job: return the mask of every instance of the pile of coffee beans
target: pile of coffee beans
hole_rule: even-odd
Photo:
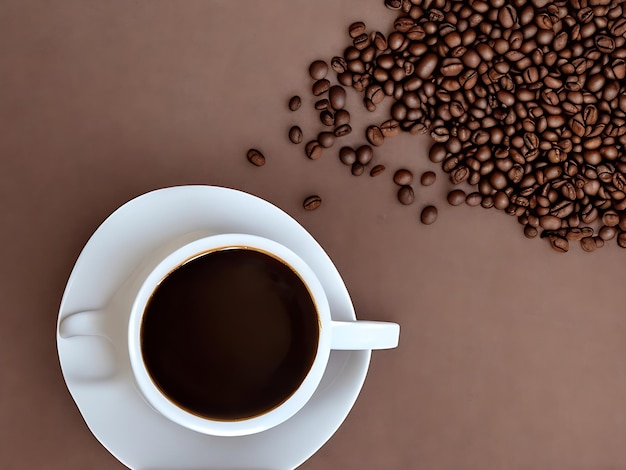
[[[330,127],[304,146],[307,157],[316,159],[339,138],[350,133],[350,114],[345,108],[345,86],[360,92],[365,110],[372,111],[385,99],[392,100],[389,119],[365,129],[366,144],[356,149],[342,147],[338,156],[357,175],[363,173],[375,149],[400,132],[430,135],[434,142],[428,154],[431,161],[440,165],[452,184],[466,187],[449,192],[448,203],[499,209],[518,219],[527,238],[544,237],[557,252],[568,252],[570,242],[578,241],[583,251],[593,251],[612,239],[626,249],[626,8],[621,0],[384,0],[385,7],[399,11],[390,32],[368,31],[364,22],[354,22],[347,30],[352,44],[328,62],[318,59],[311,64],[312,89],[322,123]],[[395,172],[393,180],[399,185],[398,200],[409,205],[415,199],[413,187]],[[427,225],[438,217],[435,207],[426,207],[419,218]],[[422,175],[420,182],[425,185],[433,184],[436,175]],[[296,96],[288,102],[291,110],[300,106]],[[369,155],[358,159],[358,150]]]

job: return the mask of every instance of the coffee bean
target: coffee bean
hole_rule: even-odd
[[[313,61],[309,67],[309,73],[311,77],[315,80],[320,80],[325,78],[328,72],[328,66],[326,62],[322,60]]]
[[[617,242],[618,246],[623,247],[621,248],[626,248],[626,232],[621,232],[617,237]]]
[[[586,252],[591,252],[595,251],[597,247],[595,241],[592,236],[588,236],[583,238],[580,241],[581,248]]]
[[[335,84],[334,86],[330,87],[329,92],[329,102],[333,109],[337,110],[342,109],[345,105],[346,97],[346,93],[344,88]]]
[[[320,196],[316,195],[311,195],[306,198],[303,202],[303,206],[305,210],[310,211],[311,211],[315,210],[321,206],[322,200]]]
[[[447,196],[447,200],[451,206],[457,206],[462,204],[467,201],[466,200],[466,195],[464,191],[457,189],[458,190],[453,190],[449,192]]]
[[[303,134],[301,128],[297,126],[294,126],[290,128],[289,133],[289,138],[292,143],[297,144],[298,144],[302,142]]]
[[[350,114],[347,110],[343,109],[337,110],[334,116],[334,125],[336,126],[340,126],[351,123],[350,122]]]
[[[425,225],[429,225],[433,224],[436,220],[438,215],[438,209],[434,206],[430,205],[423,208],[420,217],[421,222]]]
[[[351,169],[351,173],[355,176],[359,176],[363,174],[365,166],[358,162],[354,162]]]
[[[432,171],[425,171],[421,176],[420,181],[423,186],[429,186],[433,184],[436,180],[436,174]]]
[[[362,34],[366,31],[366,26],[364,22],[360,21],[356,22],[355,22],[350,25],[348,30],[350,38],[354,38]]]
[[[465,201],[467,205],[473,207],[477,206],[481,204],[483,198],[481,194],[478,192],[475,192],[468,194]]]
[[[348,124],[342,124],[344,125],[337,126],[334,131],[334,135],[337,137],[342,137],[347,135],[351,133],[352,129],[350,125]]]
[[[318,96],[328,91],[330,87],[330,83],[329,80],[325,79],[320,79],[313,83],[312,90],[313,95]]]
[[[340,161],[346,165],[350,165],[354,164],[357,160],[356,153],[354,149],[350,147],[346,146],[340,149],[339,156]]]
[[[371,161],[373,157],[373,149],[368,145],[362,145],[356,149],[356,157],[357,161],[363,165],[367,165]]]
[[[324,148],[328,148],[332,146],[334,143],[335,139],[335,135],[331,132],[322,132],[318,134],[317,140],[320,146]]]
[[[569,251],[569,243],[567,239],[563,237],[553,235],[548,237],[550,243],[553,249],[558,252],[563,253]]]
[[[384,172],[386,168],[385,166],[381,164],[376,164],[370,171],[370,175],[371,177],[375,177],[378,176]]]
[[[250,149],[247,153],[247,158],[249,162],[258,167],[263,166],[265,163],[265,158],[264,156],[259,150],[255,149]]]
[[[320,114],[320,121],[326,126],[330,127],[334,125],[335,125],[335,118],[332,112],[328,110],[323,110]]]
[[[407,186],[412,184],[413,180],[413,175],[411,171],[405,168],[397,170],[394,174],[393,179],[394,183],[400,186]]]
[[[405,205],[409,205],[413,203],[415,199],[413,190],[411,186],[406,185],[399,188],[397,196],[401,204]]]
[[[323,150],[322,146],[320,144],[316,139],[307,143],[305,147],[305,152],[308,158],[315,160],[321,157]]]
[[[336,56],[331,59],[331,66],[332,70],[338,74],[341,74],[347,71],[347,63],[345,59],[345,58],[337,56]],[[351,83],[351,79],[348,85],[348,87]]]
[[[385,0],[384,5],[388,8],[392,10],[400,10],[402,7],[402,0]]]
[[[291,98],[288,105],[290,110],[294,111],[298,110],[301,106],[301,99],[300,97],[296,95]]]
[[[368,141],[371,145],[378,146],[382,145],[384,141],[384,136],[381,130],[378,126],[369,126],[366,131],[366,136]]]
[[[401,131],[400,127],[400,123],[395,119],[391,119],[382,123],[380,126],[381,131],[384,137],[392,137],[398,135]]]

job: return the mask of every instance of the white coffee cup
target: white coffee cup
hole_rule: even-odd
[[[311,398],[321,381],[328,362],[331,350],[363,350],[395,348],[399,339],[399,325],[395,323],[367,321],[355,321],[341,322],[332,320],[331,313],[324,289],[314,272],[297,254],[275,241],[254,235],[229,233],[211,236],[192,241],[174,250],[159,261],[144,279],[134,297],[127,327],[127,340],[129,357],[134,378],[140,392],[151,406],[165,417],[180,425],[198,432],[219,436],[240,436],[261,432],[278,425],[296,414]],[[238,249],[254,250],[272,256],[291,268],[305,285],[315,305],[319,328],[316,354],[304,379],[296,390],[281,403],[275,407],[245,419],[228,420],[207,418],[186,410],[162,392],[152,379],[144,361],[141,345],[141,329],[144,312],[153,294],[163,280],[176,269],[189,261],[209,253],[233,248]],[[74,336],[102,336],[104,320],[102,312],[91,311],[73,314],[62,320],[59,329],[60,335],[66,338]]]

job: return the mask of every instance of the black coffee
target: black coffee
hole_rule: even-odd
[[[205,254],[177,268],[163,280],[152,296],[145,310],[141,330],[141,344],[144,361],[155,384],[174,403],[194,414],[211,419],[232,420],[249,418],[270,410],[282,403],[298,388],[310,368],[317,350],[319,327],[315,306],[307,288],[291,268],[269,255],[251,249],[233,248]]]

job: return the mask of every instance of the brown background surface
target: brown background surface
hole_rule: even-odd
[[[321,129],[311,108],[307,70],[310,60],[338,55],[348,43],[346,27],[357,19],[387,33],[394,15],[379,0],[219,1],[0,1],[0,267],[0,469],[111,469],[124,468],[90,434],[65,386],[55,352],[55,321],[65,283],[79,252],[97,226],[119,205],[148,190],[179,184],[214,184],[242,189],[272,201],[300,221],[331,255],[348,286],[360,318],[397,321],[403,326],[399,349],[375,353],[361,397],[338,433],[301,469],[621,469],[626,468],[626,297],[623,278],[626,253],[612,244],[591,255],[575,247],[566,255],[555,254],[542,240],[526,241],[517,222],[499,211],[448,206],[443,200],[449,185],[441,172],[436,186],[417,189],[417,203],[407,208],[396,203],[391,171],[404,165],[418,173],[436,167],[425,158],[429,139],[402,135],[376,151],[376,161],[386,163],[388,172],[377,178],[354,177],[336,160],[338,146],[314,163],[285,138],[289,126],[299,122],[308,138]],[[347,97],[356,131],[344,141],[362,142],[363,126],[378,120],[364,111],[355,92]],[[440,206],[439,220],[428,228],[418,222],[419,209],[429,202]],[[246,149],[258,145],[269,159],[264,168],[254,168],[244,159]],[[317,212],[305,213],[299,205],[312,192],[321,194],[325,202]],[[302,111],[289,113],[286,100],[296,92],[305,99]]]

